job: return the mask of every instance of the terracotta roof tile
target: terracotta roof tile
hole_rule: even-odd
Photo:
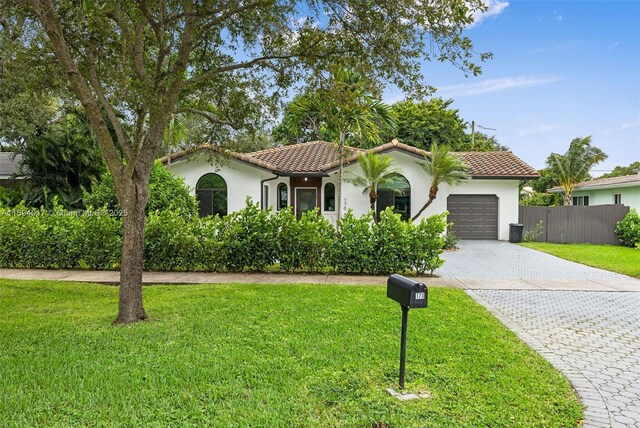
[[[477,178],[486,177],[507,177],[530,178],[539,178],[539,172],[524,162],[510,151],[493,151],[491,152],[456,152],[452,154],[457,156],[470,168],[472,176]]]
[[[339,167],[338,145],[334,143],[323,141],[315,141],[306,143],[267,149],[250,153],[228,153],[238,160],[284,175],[307,174],[324,174]],[[537,171],[510,152],[454,152],[453,154],[459,157],[469,166],[472,177],[481,178],[488,178],[492,177],[503,178],[509,177],[518,178],[539,178]],[[422,158],[430,155],[427,151],[401,143],[394,139],[392,142],[381,145],[368,150],[363,150],[358,148],[346,147],[345,165],[356,161],[358,154],[366,152],[381,153],[397,150]],[[188,155],[192,152],[182,151],[170,155],[172,161]],[[160,160],[166,164],[169,158],[165,156]]]
[[[269,149],[246,154],[251,158],[263,161],[274,167],[274,169],[287,173],[315,173],[323,171],[323,165],[339,162],[339,156],[336,144],[324,141],[315,141],[305,143]],[[363,150],[350,147],[345,147],[346,156],[349,158],[355,156]]]

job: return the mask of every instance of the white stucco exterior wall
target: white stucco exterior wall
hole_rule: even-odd
[[[191,187],[193,193],[199,179],[206,173],[216,173],[223,177],[227,183],[228,193],[228,213],[244,208],[248,195],[255,202],[263,201],[263,186],[267,186],[268,207],[276,212],[278,200],[277,188],[280,183],[287,183],[288,189],[289,206],[293,203],[292,188],[289,177],[278,177],[274,174],[243,163],[236,160],[229,160],[221,165],[212,165],[205,156],[197,156],[192,158],[178,161],[167,166],[172,173],[184,178],[187,185]],[[509,234],[509,224],[518,222],[519,190],[519,179],[473,179],[461,185],[450,187],[445,184],[441,185],[436,200],[422,213],[421,218],[440,213],[447,209],[447,197],[451,194],[497,195],[498,199],[498,239],[507,241]],[[430,183],[430,178],[418,164],[419,158],[398,150],[393,150],[387,153],[396,161],[394,165],[411,184],[411,216],[415,215],[427,200]],[[357,217],[369,212],[369,195],[350,183],[343,182],[342,199],[344,210],[352,209]],[[329,212],[324,210],[324,192],[326,183],[331,182],[336,185],[336,197],[338,192],[338,171],[332,171],[327,177],[323,177],[320,195],[320,212],[334,224],[337,220],[337,211]],[[345,177],[349,177],[349,172],[358,174],[361,170],[356,163],[345,167]]]
[[[185,182],[191,189],[191,193],[194,194],[197,182],[204,175],[208,173],[216,173],[225,179],[227,184],[228,212],[238,211],[246,206],[246,198],[251,197],[254,202],[261,202],[261,181],[276,176],[266,171],[264,171],[234,160],[225,160],[222,165],[212,165],[205,156],[195,156],[193,157],[175,162],[167,166],[170,171],[175,174],[184,178]]]

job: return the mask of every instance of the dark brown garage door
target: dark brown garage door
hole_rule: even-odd
[[[496,195],[449,195],[447,201],[447,209],[449,212],[448,221],[454,223],[453,229],[456,235],[461,239],[482,239],[493,240],[498,239],[498,199]]]

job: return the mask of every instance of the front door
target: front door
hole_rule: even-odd
[[[313,188],[296,188],[296,200],[295,204],[296,210],[296,216],[299,221],[303,213],[307,211],[313,210],[318,206],[316,205],[317,199],[317,189]]]

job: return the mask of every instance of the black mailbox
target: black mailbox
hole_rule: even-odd
[[[417,281],[405,277],[397,274],[393,274],[388,278],[387,285],[387,297],[396,301],[402,306],[408,308],[427,308],[428,292],[426,285]]]

